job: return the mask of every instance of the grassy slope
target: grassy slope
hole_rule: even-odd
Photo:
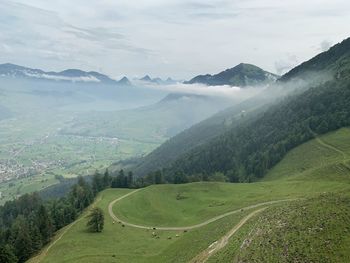
[[[281,255],[281,244],[285,245],[284,241],[289,242],[290,255],[298,255],[302,259],[322,259],[326,259],[325,255],[334,257],[336,252],[338,260],[346,258],[350,254],[344,248],[350,240],[348,233],[349,206],[346,195],[350,188],[349,172],[343,165],[344,159],[350,152],[350,129],[343,129],[321,137],[322,141],[338,148],[341,152],[333,150],[313,140],[291,151],[269,174],[266,181],[252,184],[199,183],[194,184],[153,186],[136,193],[117,204],[114,210],[118,215],[132,222],[147,224],[184,225],[201,222],[208,218],[226,211],[267,200],[305,196],[310,199],[272,207],[250,221],[233,236],[227,246],[210,258],[210,262],[226,262],[230,258],[241,259],[245,262],[266,262],[267,258],[262,251],[268,251],[269,262],[277,262]],[[106,213],[106,228],[102,234],[86,233],[85,218],[78,222],[52,247],[42,262],[186,262],[223,235],[250,211],[245,211],[187,233],[161,232],[159,240],[151,237],[152,230],[142,230],[113,224]],[[102,199],[97,204],[107,213],[107,203],[129,190],[111,189],[102,193]],[[249,235],[255,235],[251,246],[240,248]],[[266,241],[266,232],[272,230],[271,239],[274,245],[274,250]],[[321,244],[326,241],[331,244],[325,252],[316,253],[322,248]],[[326,231],[318,233],[316,227],[324,222]],[[282,230],[275,226],[281,222],[287,222],[287,227]],[[319,199],[323,192],[338,192],[336,196],[329,194]],[[337,238],[342,229],[345,233],[344,238]],[[307,212],[303,212],[303,207],[307,207]],[[269,226],[265,221],[272,221]],[[311,252],[311,248],[315,249],[315,253]],[[331,253],[335,247],[339,248]],[[303,218],[308,222],[304,224]],[[309,237],[310,232],[314,238]],[[181,236],[176,238],[176,233]]]
[[[265,180],[276,180],[288,182],[293,181],[309,182],[324,181],[325,183],[334,181],[343,182],[344,189],[328,189],[322,194],[312,198],[268,209],[256,220],[252,220],[240,230],[236,236],[230,240],[229,245],[211,258],[208,262],[227,262],[228,257],[232,262],[290,262],[296,259],[300,262],[350,262],[350,254],[348,248],[350,244],[350,231],[349,227],[350,219],[350,197],[349,192],[350,172],[343,163],[348,163],[350,156],[350,129],[344,128],[334,132],[320,137],[323,143],[335,147],[338,151],[326,147],[315,140],[309,142],[289,152],[285,159],[272,169]]]
[[[43,250],[42,254],[30,261],[32,263],[43,262],[133,262],[185,262],[193,257],[199,252],[223,235],[247,213],[245,212],[227,217],[205,227],[185,233],[181,232],[167,231],[157,232],[159,239],[152,237],[153,230],[143,230],[127,227],[123,227],[117,223],[113,224],[107,213],[107,206],[109,202],[129,191],[124,189],[110,189],[103,192],[97,199],[98,201],[96,205],[102,208],[105,213],[105,228],[103,232],[99,234],[94,234],[87,232],[85,215],[64,234],[49,250],[45,256],[46,249]],[[56,239],[60,237],[60,234],[64,231],[60,231]],[[180,237],[175,237],[177,233]]]

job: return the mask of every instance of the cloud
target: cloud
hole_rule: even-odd
[[[41,79],[45,79],[58,81],[62,81],[81,82],[94,82],[92,83],[100,82],[100,80],[93,76],[89,76],[73,77],[61,76],[57,75],[39,74],[35,74],[27,72],[24,72],[27,76]]]
[[[289,54],[283,58],[279,60],[275,61],[275,67],[277,74],[281,75],[285,73],[299,64],[299,62],[296,56],[294,55]]]
[[[325,40],[323,41],[322,41],[320,45],[320,50],[323,51],[321,52],[326,51],[332,46],[332,42],[328,41],[330,40]]]
[[[320,43],[326,39],[331,43],[337,43],[348,36],[348,25],[350,21],[350,2],[346,0],[310,0],[306,2],[302,0],[289,1],[269,0],[210,0],[206,1],[194,0],[146,0],[140,1],[116,0],[61,0],[57,1],[37,0],[0,0],[0,42],[13,50],[12,54],[8,52],[0,53],[0,60],[57,71],[66,68],[78,67],[87,70],[101,70],[110,76],[121,75],[135,76],[149,74],[164,77],[184,78],[188,79],[196,75],[220,71],[226,68],[230,68],[242,62],[256,64],[269,71],[277,70],[281,74],[297,63],[308,59],[320,52]],[[295,54],[298,60],[290,59],[287,54]]]
[[[219,97],[237,99],[245,99],[255,95],[261,92],[265,87],[247,87],[243,88],[226,85],[218,86],[208,86],[201,84],[189,84],[177,83],[170,85],[154,85],[150,84],[145,86],[147,88],[160,90],[169,92],[174,93],[184,93],[201,95]]]

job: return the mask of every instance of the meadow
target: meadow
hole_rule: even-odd
[[[295,199],[288,202],[260,206],[268,208],[251,218],[228,240],[228,244],[208,258],[208,262],[226,262],[229,257],[235,262],[267,262],[278,262],[282,254],[284,262],[289,262],[293,256],[318,262],[326,262],[333,257],[335,262],[342,262],[350,256],[347,248],[350,240],[348,227],[349,209],[350,171],[347,167],[350,150],[350,129],[344,128],[335,132],[327,134],[304,144],[289,152],[285,158],[271,170],[265,180],[251,184],[208,183],[195,183],[180,185],[158,185],[142,189],[113,205],[113,213],[124,221],[149,226],[149,229],[139,229],[113,222],[108,213],[107,207],[110,202],[133,190],[119,189],[107,189],[97,197],[96,205],[102,208],[105,214],[105,228],[101,234],[93,234],[86,231],[86,211],[78,221],[59,232],[48,250],[43,250],[41,254],[29,262],[188,262],[217,241],[246,216],[259,208],[243,209],[247,206],[273,200]],[[238,208],[239,212],[220,219],[204,226],[186,231],[163,231],[151,228],[155,226],[190,226]],[[315,253],[324,247],[328,246],[324,253]],[[264,251],[269,251],[265,256]]]

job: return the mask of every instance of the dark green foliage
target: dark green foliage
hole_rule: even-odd
[[[100,208],[97,207],[92,209],[88,217],[89,217],[89,219],[87,223],[87,228],[88,226],[89,231],[94,232],[102,232],[104,225],[104,217],[103,212],[101,208]]]
[[[8,245],[0,245],[0,262],[3,263],[14,263],[18,262],[18,260],[14,253],[13,248],[12,246]]]
[[[47,208],[43,205],[41,205],[38,210],[36,218],[37,222],[36,224],[41,234],[41,239],[43,243],[45,243],[49,242],[50,238],[53,234],[54,230],[51,217],[50,216],[47,211]]]
[[[127,175],[125,175],[124,170],[120,170],[117,176],[112,177],[111,183],[111,187],[114,188],[134,188],[136,187],[133,174],[130,170]],[[145,185],[142,185],[138,187],[142,187]]]
[[[74,185],[72,190],[70,194],[70,197],[73,202],[75,208],[80,212],[89,205],[92,201],[94,196],[91,187],[88,183],[86,183],[82,176],[78,177],[78,184]]]
[[[44,202],[37,193],[23,195],[17,200],[6,202],[4,206],[0,207],[0,262],[25,262],[34,253],[40,250],[43,246],[49,242],[55,231],[74,221],[79,213],[93,202],[94,196],[90,185],[81,176],[72,188],[70,193],[64,198]],[[98,175],[98,185],[100,190],[104,189],[103,180],[102,176]],[[93,180],[94,186],[97,182]]]
[[[33,245],[32,238],[30,235],[30,230],[29,225],[25,217],[21,215],[21,216],[17,217],[17,218],[12,226],[11,231],[10,241],[13,246],[15,249],[15,253],[18,259],[18,262],[25,262],[31,255],[34,251],[33,250]]]
[[[283,158],[288,151],[314,137],[312,131],[322,134],[350,124],[350,81],[339,81],[335,80],[319,87],[310,89],[299,96],[292,97],[264,112],[254,120],[235,128],[212,141],[197,148],[175,161],[165,172],[168,176],[176,176],[176,172],[183,172],[187,174],[203,173],[212,174],[218,171],[225,173],[232,181],[244,181],[248,182],[264,176],[268,169],[272,167]]]

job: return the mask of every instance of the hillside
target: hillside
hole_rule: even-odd
[[[214,115],[194,125],[166,141],[148,155],[138,160],[132,169],[138,175],[144,175],[152,171],[167,167],[165,166],[173,161],[174,161],[180,156],[188,152],[194,148],[205,143],[229,130],[259,113],[264,108],[275,101],[284,94],[286,93],[286,90],[282,90],[277,87],[273,87],[267,89],[257,95],[238,104],[221,111]]]
[[[71,125],[62,131],[63,134],[86,136],[117,138],[121,140],[128,138],[137,141],[154,143],[156,147],[166,139],[180,132],[198,122],[235,103],[235,100],[232,100],[216,97],[203,96],[192,94],[172,93],[167,95],[159,101],[151,105],[128,110],[104,112],[90,112],[82,114],[73,120]]]
[[[210,248],[215,252],[204,255],[208,262],[241,262],[237,259],[250,261],[254,259],[259,262],[280,262],[280,258],[285,258],[285,263],[295,255],[303,262],[311,261],[322,262],[322,257],[332,261],[349,259],[349,251],[345,249],[349,243],[348,235],[339,235],[347,227],[350,210],[348,203],[349,197],[349,170],[341,168],[344,163],[349,164],[350,148],[350,129],[342,129],[310,141],[292,150],[267,176],[268,180],[247,184],[209,183],[197,183],[178,185],[160,185],[148,187],[138,191],[123,189],[108,189],[100,194],[95,204],[103,209],[106,217],[104,231],[99,234],[86,232],[86,213],[71,225],[61,230],[50,245],[29,262],[107,262],[205,262],[193,260]],[[112,212],[125,222],[150,227],[143,229],[116,222],[110,217],[108,207],[110,203],[125,194],[131,194],[112,206]],[[159,230],[160,226],[172,227],[194,226],[220,215],[224,216],[201,226],[187,230]],[[233,229],[238,229],[222,248],[217,248],[216,244]],[[290,200],[272,203],[267,202],[279,200]],[[289,253],[285,253],[285,246],[290,248]],[[304,198],[295,202],[295,198]],[[241,227],[235,228],[243,221]],[[321,246],[327,244],[326,248]]]
[[[330,48],[329,50],[322,53],[296,67],[290,71],[280,78],[280,81],[287,81],[298,78],[307,79],[311,76],[310,75],[316,78],[322,78],[327,79],[330,77],[334,77],[340,79],[348,77],[350,72],[350,37]]]
[[[258,67],[254,65],[242,63],[234,67],[226,70],[214,75],[207,74],[205,75],[199,75],[188,81],[184,82],[186,84],[192,84],[197,83],[204,84],[209,86],[226,85],[242,87],[249,86],[253,86],[267,84],[272,83],[277,80],[278,76],[272,73],[265,71]]]
[[[340,75],[332,80],[311,88],[300,94],[290,96],[283,101],[276,104],[265,111],[261,110],[259,114],[237,126],[233,126],[222,134],[180,155],[166,163],[160,163],[160,167],[168,167],[163,171],[170,181],[176,173],[195,174],[205,174],[210,175],[216,172],[222,172],[232,181],[250,181],[263,177],[270,168],[283,158],[287,151],[314,137],[313,132],[321,134],[350,124],[350,110],[348,101],[350,100],[350,81],[348,77]],[[335,49],[347,56],[347,40],[331,49],[327,52],[335,52]],[[338,67],[339,71],[346,70],[349,64],[343,63],[342,67]],[[167,148],[158,148],[164,152],[157,155],[166,155]],[[302,66],[299,67],[299,75],[303,75]]]

